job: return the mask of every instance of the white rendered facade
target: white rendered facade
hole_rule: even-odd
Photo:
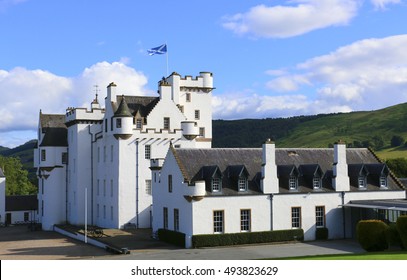
[[[315,240],[317,226],[328,228],[329,239],[350,238],[354,232],[351,209],[342,206],[358,200],[373,200],[406,199],[406,194],[402,185],[391,175],[386,176],[389,183],[388,188],[379,187],[379,180],[365,189],[358,189],[351,185],[349,170],[355,167],[348,167],[347,156],[353,165],[364,158],[366,165],[382,166],[367,149],[346,149],[345,144],[337,144],[334,149],[276,149],[274,143],[268,141],[261,149],[232,149],[190,150],[170,148],[163,164],[153,159],[151,169],[155,178],[161,178],[153,182],[153,202],[154,208],[153,231],[164,228],[185,233],[187,247],[191,246],[192,235],[208,234],[249,232],[303,228],[305,240]],[[309,168],[315,166],[315,170],[322,168],[324,172],[322,184],[320,188],[310,179],[308,183],[298,182],[298,187],[292,190],[283,172],[289,166],[285,163],[294,161],[293,157],[297,160],[306,160],[292,167],[302,169],[302,177],[306,177]],[[246,164],[252,184],[252,189],[242,193],[234,184],[229,190],[227,175],[233,173],[227,169]],[[212,189],[211,183],[217,175],[217,168],[224,170],[222,174],[223,189]],[[170,192],[168,181],[171,177],[172,181]],[[314,161],[319,160],[319,164],[309,164]],[[341,166],[333,171],[339,162]],[[206,169],[211,171],[205,175]],[[250,167],[254,162],[255,168]]]
[[[39,137],[39,147],[34,153],[40,158],[42,149],[52,150],[55,155],[67,151],[67,164],[62,164],[62,168],[53,168],[47,178],[40,178],[40,182],[44,182],[44,195],[39,191],[39,209],[44,201],[44,211],[39,215],[42,220],[43,229],[52,230],[52,225],[66,222],[77,225],[89,224],[107,228],[121,228],[130,225],[137,228],[151,228],[151,206],[152,202],[151,183],[150,158],[165,158],[170,143],[179,147],[200,148],[210,148],[212,135],[211,97],[213,88],[212,73],[202,72],[195,78],[188,76],[182,77],[175,72],[168,77],[160,81],[158,87],[159,97],[131,96],[123,96],[113,82],[108,87],[103,109],[97,99],[93,101],[90,110],[82,108],[68,108],[65,115],[66,143],[62,151],[60,148],[41,144],[41,133]],[[48,165],[38,160],[37,168],[43,172]]]

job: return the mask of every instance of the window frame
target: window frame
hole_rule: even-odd
[[[214,192],[221,192],[222,188],[222,182],[221,178],[217,177],[213,177],[215,178],[212,178],[211,183],[211,191]],[[217,188],[214,187],[217,186]]]
[[[289,180],[289,185],[288,183],[289,189],[290,190],[297,190],[298,186],[298,180],[297,176],[293,175],[290,175]]]
[[[163,207],[163,227],[164,229],[168,229],[168,209],[167,207]]]
[[[319,189],[323,188],[322,187],[322,182],[320,177],[318,176],[314,176],[313,179],[313,188],[314,190]]]
[[[144,153],[144,158],[147,159],[151,159],[151,145],[144,145],[145,155]]]
[[[145,191],[147,195],[152,195],[152,180],[150,179],[146,179],[145,182]]]
[[[216,234],[223,234],[224,232],[224,210],[213,210],[213,233]]]
[[[45,149],[41,149],[41,161],[46,161],[46,150]]]
[[[178,208],[174,208],[174,231],[178,232],[179,230],[179,210]]]
[[[251,209],[241,209],[240,212],[240,231],[243,232],[250,232],[251,230]]]
[[[301,228],[302,224],[301,209],[301,207],[295,206],[296,207],[291,207],[291,227],[294,228]]]
[[[366,176],[359,176],[358,179],[358,188],[361,189],[366,188]]]
[[[248,190],[248,181],[247,177],[243,176],[240,176],[238,179],[238,191],[240,192],[244,192]]]
[[[200,110],[195,110],[194,112],[194,116],[195,120],[200,120]]]
[[[325,206],[321,206],[321,205],[319,206],[315,206],[315,224],[317,228],[322,228],[326,227],[326,221]]]
[[[168,117],[164,117],[163,120],[163,129],[166,130],[170,130],[170,118]]]
[[[173,185],[172,174],[169,174],[168,177],[168,192],[171,193],[172,193],[173,189]]]
[[[380,176],[379,180],[380,188],[386,188],[388,187],[388,183],[387,176]]]

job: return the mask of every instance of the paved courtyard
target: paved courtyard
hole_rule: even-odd
[[[27,260],[76,259],[98,259],[157,260],[235,260],[271,258],[278,258],[296,256],[331,254],[358,253],[364,251],[357,242],[350,240],[320,241],[301,243],[266,244],[226,247],[191,249],[182,249],[148,238],[148,234],[143,230],[131,234],[114,230],[105,230],[110,237],[106,238],[109,243],[113,243],[121,247],[128,243],[129,255],[114,255],[105,250],[70,238],[55,232],[37,231],[31,231],[25,226],[11,226],[0,228],[0,260]]]
[[[0,260],[40,260],[63,259],[86,259],[103,256],[107,257],[111,254],[103,249],[92,246],[69,238],[55,232],[39,231],[30,231],[26,225],[21,225],[17,226],[0,227]]]

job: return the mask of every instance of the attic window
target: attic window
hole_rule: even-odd
[[[221,190],[221,182],[220,178],[213,178],[211,182],[211,188],[212,192],[220,192]]]
[[[316,175],[313,179],[313,189],[320,189],[321,187],[321,178],[317,176]]]
[[[361,188],[366,188],[366,178],[362,176],[358,178],[358,187]]]
[[[387,188],[387,177],[385,176],[381,176],[380,179],[380,187],[383,188]]]
[[[238,182],[238,190],[241,191],[247,191],[248,185],[247,178],[245,177],[239,177]]]
[[[297,177],[295,176],[290,176],[289,179],[289,190],[296,190],[297,188]]]

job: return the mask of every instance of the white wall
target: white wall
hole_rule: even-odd
[[[33,221],[37,219],[37,211],[27,210],[25,211],[8,211],[5,213],[10,214],[11,214],[11,224],[14,224],[27,223],[31,221]],[[24,213],[28,213],[28,221],[24,221]]]
[[[5,221],[5,188],[6,178],[4,177],[0,177],[0,223],[4,223]]]

